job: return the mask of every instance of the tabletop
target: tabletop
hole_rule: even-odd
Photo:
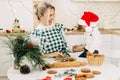
[[[64,75],[60,77],[57,76],[57,77],[54,75],[63,74],[63,72],[70,69],[74,69],[76,74],[79,73],[83,73],[79,70],[82,68],[88,68],[92,71],[93,70],[97,70],[101,72],[101,74],[97,75],[94,76],[96,77],[89,79],[86,80],[119,80],[118,68],[114,65],[109,63],[104,63],[100,66],[91,66],[89,65],[77,67],[62,68],[54,68],[48,69],[44,71],[40,71],[40,70],[33,71],[28,74],[21,74],[19,70],[14,70],[14,69],[13,67],[9,68],[8,72],[7,73],[8,79],[11,80],[41,80],[47,76],[49,76],[53,79],[51,80],[63,80],[67,77],[69,76],[64,76]],[[47,71],[50,70],[52,70],[50,69],[55,70],[58,72],[55,74],[48,74]],[[80,58],[77,60],[81,60],[79,61],[86,60],[81,58]],[[75,80],[74,76],[70,77],[73,79],[71,80]]]

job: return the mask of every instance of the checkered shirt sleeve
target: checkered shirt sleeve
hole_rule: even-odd
[[[38,37],[42,36],[41,35],[40,30],[36,29],[35,29],[32,31],[31,32],[29,36]]]

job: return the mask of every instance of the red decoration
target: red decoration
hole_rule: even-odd
[[[30,42],[27,46],[28,49],[33,48],[33,44],[31,43]]]
[[[41,80],[52,80],[50,76],[45,76],[47,77]]]
[[[11,33],[11,31],[10,30],[6,30],[6,33]]]
[[[25,30],[20,30],[21,33],[25,33]]]
[[[90,22],[95,22],[99,20],[98,16],[92,12],[84,12],[83,16],[80,18],[85,21],[88,26],[90,26]]]
[[[42,70],[46,70],[46,67],[44,66],[43,65]]]
[[[66,78],[63,80],[72,80],[72,78]]]

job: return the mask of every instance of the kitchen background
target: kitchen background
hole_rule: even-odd
[[[77,25],[78,23],[79,18],[82,16],[84,11],[92,11],[97,14],[100,18],[99,25],[98,23],[99,28],[110,29],[120,29],[120,23],[119,25],[120,17],[120,2],[119,0],[117,1],[112,0],[112,1],[105,0],[99,1],[101,0],[92,1],[88,0],[84,1],[76,0],[45,0],[47,1],[54,5],[56,8],[56,22],[64,23],[65,27],[73,27]],[[26,30],[30,30],[29,31],[33,29],[33,26],[36,26],[32,23],[34,23],[33,19],[33,0],[1,0],[0,3],[0,29],[3,29],[3,31],[7,29],[12,29],[14,20],[16,17],[20,22],[21,29],[22,28]],[[38,1],[39,0],[34,0],[34,1]]]
[[[100,18],[99,25],[98,23],[99,28],[108,29],[119,29],[120,31],[120,22],[119,24],[120,18],[120,0],[102,0],[90,1],[86,0],[82,1],[78,0],[45,0],[47,1],[54,5],[56,8],[56,22],[64,23],[65,27],[73,27],[77,25],[78,23],[79,18],[82,16],[84,11],[92,11],[97,14]],[[20,24],[21,28],[27,30],[25,31],[30,31],[34,28],[33,11],[33,0],[4,0],[0,0],[0,29],[3,29],[3,31],[7,29],[10,29],[10,31],[13,27],[15,17],[16,18],[20,21]],[[4,43],[1,42],[2,39],[6,39],[5,36],[0,36],[0,65],[3,65],[1,66],[0,67],[0,76],[7,76],[7,70],[13,65],[11,55],[8,53],[10,52],[8,48],[4,47]],[[113,34],[114,33],[104,30],[106,31],[102,34],[103,40],[102,48],[109,49],[115,51],[120,50],[120,32],[119,35]],[[83,35],[77,34],[79,35],[67,35],[67,37],[69,40],[70,44],[75,44],[79,43],[79,40],[83,40]],[[111,52],[107,52],[105,53],[109,53]],[[35,1],[37,0],[34,0]],[[115,52],[114,53],[115,55]]]

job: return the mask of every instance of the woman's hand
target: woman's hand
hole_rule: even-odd
[[[79,52],[84,50],[85,46],[84,44],[82,45],[74,45],[73,48],[73,52]]]
[[[55,52],[51,54],[53,57],[63,57],[65,56],[61,53],[59,52]]]
[[[60,57],[64,57],[64,55],[62,53],[58,52],[53,52],[55,53],[45,54],[41,56],[44,58],[49,58]]]

